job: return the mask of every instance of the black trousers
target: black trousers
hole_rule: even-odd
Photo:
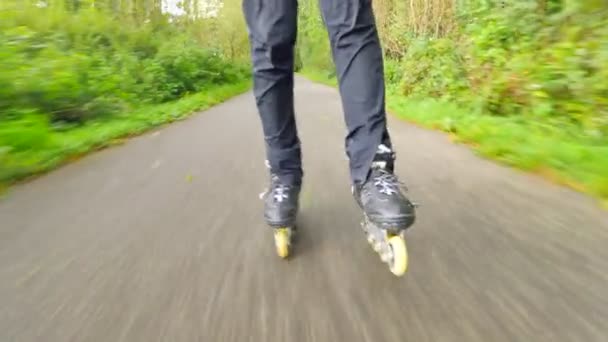
[[[334,63],[336,67],[345,119],[348,132],[345,141],[346,153],[350,160],[350,170],[353,183],[365,181],[378,146],[382,144],[391,147],[390,138],[386,127],[385,90],[382,53],[372,8],[371,0],[320,0],[323,20],[328,31]],[[297,0],[243,0],[243,9],[248,28],[253,66],[254,92],[265,138],[267,159],[273,172],[283,181],[289,184],[299,184],[302,179],[301,151],[294,113],[294,58],[297,33]]]

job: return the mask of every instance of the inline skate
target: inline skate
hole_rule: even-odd
[[[394,174],[394,165],[395,155],[393,151],[381,144],[373,161],[368,178],[364,183],[353,185],[353,194],[364,215],[361,225],[369,243],[378,254],[383,262],[387,263],[391,272],[397,276],[402,276],[406,272],[408,264],[408,258],[404,232],[415,222],[415,206],[401,191],[402,185]]]
[[[276,174],[271,173],[270,187],[259,196],[264,202],[264,217],[268,225],[273,229],[275,246],[278,256],[282,258],[287,258],[290,254],[294,235],[296,231],[295,222],[299,207],[299,196],[301,185],[291,185],[283,183]]]

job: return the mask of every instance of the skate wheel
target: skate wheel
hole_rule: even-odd
[[[275,246],[278,256],[282,258],[286,258],[289,256],[290,240],[290,230],[287,228],[281,228],[274,231]]]
[[[402,276],[406,272],[408,264],[408,258],[406,246],[405,241],[401,236],[391,236],[388,241],[388,245],[392,252],[392,257],[389,261],[389,266],[390,270],[394,275],[398,276]]]

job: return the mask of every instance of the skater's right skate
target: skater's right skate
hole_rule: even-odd
[[[353,190],[356,201],[364,212],[367,218],[373,223],[382,229],[389,230],[394,233],[398,233],[402,230],[409,228],[414,222],[415,218],[415,207],[401,190],[401,184],[394,172],[394,162],[395,156],[394,152],[384,145],[380,145],[373,161],[368,179],[363,183],[355,185]]]
[[[353,193],[357,202],[365,214],[362,226],[367,236],[367,240],[381,257],[382,261],[388,263],[390,269],[393,274],[400,276],[404,274],[407,268],[408,259],[404,236],[404,231],[414,223],[415,217],[415,207],[401,190],[401,185],[394,173],[394,152],[384,145],[380,145],[372,164],[368,179],[364,183],[356,184],[353,188]]]

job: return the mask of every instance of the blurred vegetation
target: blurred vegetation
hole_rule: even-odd
[[[113,139],[170,121],[248,89],[249,72],[244,22],[236,6],[217,7],[218,3],[199,1],[182,1],[181,16],[162,10],[167,1],[105,0],[3,0],[0,4],[0,58],[2,65],[0,76],[0,182],[13,181],[50,168],[76,154],[83,153],[90,149],[107,145]]]
[[[398,115],[429,127],[445,130],[455,139],[469,144],[481,154],[524,169],[540,173],[553,179],[608,200],[608,68],[608,7],[604,0],[524,0],[502,1],[478,0],[374,0],[375,13],[384,50],[389,108]],[[300,18],[299,62],[305,73],[318,80],[335,84],[335,75],[325,29],[319,17],[317,0],[303,0]]]

